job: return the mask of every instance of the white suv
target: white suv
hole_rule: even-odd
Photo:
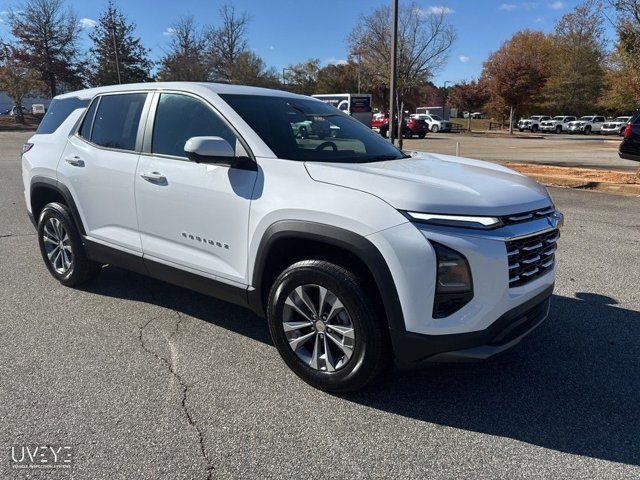
[[[533,116],[527,119],[522,119],[517,123],[517,127],[520,132],[522,132],[525,130],[529,130],[533,133],[537,133],[540,127],[542,122],[545,122],[551,120],[551,117],[547,116]]]
[[[445,120],[441,117],[437,115],[433,114],[416,113],[411,115],[412,119],[413,118],[421,119],[425,121],[429,127],[430,131],[434,133],[441,132],[451,132],[452,128],[452,122]]]
[[[58,96],[53,101],[36,134],[24,145],[22,159],[26,207],[37,229],[43,259],[52,275],[64,285],[75,286],[96,277],[105,263],[121,267],[243,305],[267,318],[273,341],[285,362],[307,383],[328,391],[356,390],[374,379],[392,359],[405,368],[432,362],[484,359],[516,344],[547,317],[555,276],[555,250],[562,219],[545,188],[528,178],[499,165],[455,157],[422,153],[406,155],[356,120],[318,100],[281,91],[205,83],[150,83],[97,88]],[[326,123],[332,137],[318,137],[312,128],[303,138],[291,126],[309,120]]]
[[[539,129],[543,132],[547,132],[559,134],[567,130],[569,123],[576,120],[576,116],[556,116],[549,120],[541,121]]]
[[[601,130],[605,122],[605,116],[584,116],[579,119],[571,122],[568,125],[567,131],[570,133],[582,133],[587,135],[593,133],[599,133]]]

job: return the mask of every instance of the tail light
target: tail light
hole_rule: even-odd
[[[35,145],[31,143],[24,143],[22,147],[22,154],[24,154],[31,150],[31,148]]]
[[[631,123],[628,123],[626,126],[624,134],[624,138],[627,139],[630,137],[631,133],[632,127]]]

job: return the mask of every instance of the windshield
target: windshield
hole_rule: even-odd
[[[543,117],[539,116],[533,116],[532,115],[531,120],[539,120]]]
[[[580,120],[590,121],[593,117],[587,116],[583,116],[585,117],[581,117]]]
[[[431,117],[433,120],[440,121],[443,119],[437,115],[431,115]]]
[[[625,122],[625,123],[629,121],[630,119],[630,117],[618,117],[614,120],[617,122]]]
[[[313,99],[255,95],[229,94],[221,94],[220,97],[230,105],[251,127],[279,158],[306,161],[343,162],[368,162],[409,158],[365,125],[325,103]]]
[[[559,116],[557,116],[552,119],[554,120],[560,120],[560,121],[564,119],[566,117]]]

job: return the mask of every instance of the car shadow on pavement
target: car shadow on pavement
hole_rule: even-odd
[[[482,433],[510,438],[557,451],[640,466],[640,312],[617,307],[615,299],[590,293],[580,293],[574,298],[553,296],[549,319],[513,349],[494,359],[480,363],[430,366],[418,371],[392,374],[361,392],[340,396],[345,400],[416,420]],[[171,309],[264,343],[272,345],[266,322],[244,308],[156,280],[112,267],[106,267],[97,281],[82,289],[100,295],[149,303]]]
[[[618,308],[614,299],[590,293],[581,293],[575,298],[553,296],[548,320],[512,350],[492,360],[477,364],[435,365],[421,371],[398,374],[364,391],[346,396],[350,401],[413,419],[466,430],[510,438],[562,452],[640,466],[640,312]]]
[[[99,295],[148,303],[160,306],[199,319],[242,335],[257,341],[272,345],[266,321],[258,317],[248,309],[183,288],[179,287],[142,275],[106,265],[96,280],[85,285],[81,289],[87,292]]]

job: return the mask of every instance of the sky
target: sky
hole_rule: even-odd
[[[384,4],[391,4],[390,0],[225,0],[252,15],[249,30],[249,43],[251,48],[264,59],[268,66],[274,66],[280,71],[289,64],[301,62],[309,58],[319,58],[323,64],[344,61],[348,56],[347,37],[361,16]],[[552,31],[557,20],[575,6],[580,0],[540,0],[528,1],[506,0],[415,0],[416,5],[424,12],[443,9],[456,30],[457,38],[445,67],[434,75],[435,85],[442,85],[445,81],[454,82],[478,77],[484,60],[515,32],[524,29]],[[174,19],[190,13],[202,24],[217,24],[217,10],[224,0],[118,0],[118,5],[137,26],[137,31],[155,61],[161,57],[170,39],[169,27]],[[88,45],[87,34],[104,7],[106,0],[66,0],[76,12],[84,27],[83,40]],[[6,12],[12,6],[19,10],[20,0],[0,0],[0,37],[9,38],[9,31],[6,21]],[[400,5],[412,2],[400,0]]]

